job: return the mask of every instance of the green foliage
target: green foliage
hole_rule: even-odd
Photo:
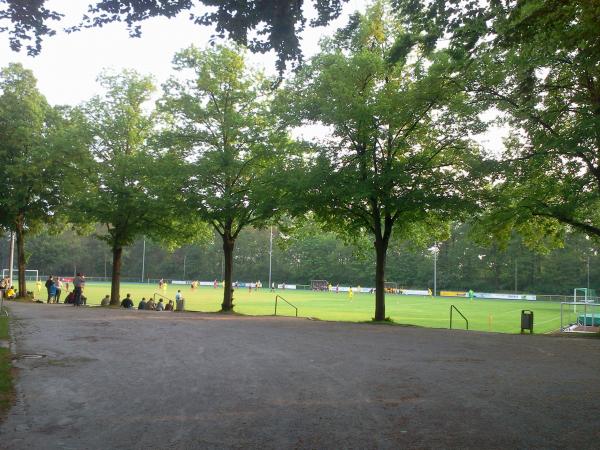
[[[241,231],[251,225],[257,227],[264,226],[278,214],[277,168],[285,159],[290,146],[287,134],[279,129],[270,108],[272,82],[246,67],[242,50],[236,47],[219,46],[206,50],[191,47],[180,52],[174,57],[174,67],[182,76],[170,79],[164,87],[165,93],[160,103],[166,129],[161,141],[170,154],[181,160],[177,171],[181,176],[179,184],[186,208],[212,227],[222,237],[225,256],[225,281],[231,281],[234,243]],[[224,311],[231,307],[230,285],[226,282]]]
[[[513,132],[506,144],[507,150],[492,172],[496,176],[487,201],[489,216],[485,221],[507,237],[512,229],[526,234],[530,238],[539,237],[559,243],[563,226],[571,227],[596,238],[600,236],[600,160],[598,156],[600,149],[600,74],[597,62],[600,58],[600,4],[594,0],[543,1],[535,0],[496,2],[471,2],[458,8],[459,1],[431,2],[408,0],[396,2],[410,5],[412,13],[404,16],[414,34],[430,32],[442,39],[452,53],[463,62],[461,81],[472,94],[473,99],[486,108],[494,108],[501,112],[500,122],[510,126]]]
[[[278,55],[277,66],[281,73],[285,69],[287,61],[301,62],[302,57],[298,35],[304,30],[306,21],[304,15],[303,0],[288,2],[277,0],[256,0],[239,2],[239,0],[199,0],[206,7],[201,15],[193,14],[195,2],[188,0],[157,0],[150,2],[146,0],[100,0],[89,4],[87,13],[82,19],[82,23],[67,30],[70,32],[89,27],[99,27],[112,22],[125,22],[129,29],[130,35],[137,37],[141,35],[141,22],[152,17],[174,17],[183,12],[191,10],[190,20],[199,25],[214,25],[216,33],[219,37],[228,36],[239,44],[246,45],[253,51],[263,53],[273,49]],[[0,31],[9,31],[11,48],[16,51],[20,50],[24,42],[34,40],[34,44],[27,44],[28,54],[35,55],[40,52],[43,37],[55,34],[55,30],[50,26],[49,21],[60,21],[63,15],[57,11],[45,7],[46,0],[27,2],[12,0],[1,0],[0,6],[5,5],[0,10],[0,23],[7,22],[7,27],[0,27]],[[312,3],[318,16],[310,22],[312,26],[323,26],[339,16],[343,3],[348,0],[314,0]],[[248,35],[252,31],[256,32],[250,40]]]
[[[81,184],[75,173],[83,154],[81,142],[75,130],[76,112],[64,107],[50,107],[36,86],[36,81],[31,71],[25,69],[19,64],[11,64],[0,72],[0,162],[0,227],[15,232],[17,237],[19,278],[19,294],[24,294],[26,287],[23,274],[26,258],[23,248],[26,235],[34,234],[44,225],[50,224],[60,229],[64,221],[63,211],[71,193],[80,188]]]
[[[465,213],[474,202],[474,167],[478,162],[478,151],[468,138],[469,133],[481,131],[476,109],[454,81],[453,62],[448,53],[443,51],[425,53],[417,42],[408,38],[404,42],[404,58],[398,58],[398,43],[404,32],[400,22],[391,13],[388,3],[381,1],[374,4],[364,16],[353,16],[350,25],[331,40],[325,42],[322,50],[288,86],[286,96],[280,100],[280,105],[293,105],[287,119],[294,124],[322,124],[332,128],[332,137],[327,141],[315,143],[315,152],[293,168],[294,178],[304,182],[291,187],[327,229],[348,236],[371,233],[378,254],[377,287],[383,297],[383,273],[388,243],[393,233],[399,239],[418,239],[428,231],[444,229],[444,223]],[[382,299],[378,299],[376,317],[384,319]],[[409,51],[406,42],[415,42]]]

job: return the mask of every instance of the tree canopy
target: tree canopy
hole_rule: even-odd
[[[488,203],[489,213],[484,226],[510,237],[510,229],[515,228],[531,237],[560,234],[559,224],[566,225],[595,238],[600,237],[600,70],[598,64],[600,57],[600,3],[594,0],[502,1],[471,2],[464,5],[459,1],[432,2],[408,0],[395,3],[407,5],[405,21],[415,35],[428,37],[430,42],[444,42],[462,63],[461,82],[484,107],[499,111],[499,121],[509,125],[512,132],[506,143],[507,151],[495,164],[495,183],[489,192]]]
[[[145,20],[154,17],[166,17],[171,18],[183,12],[189,12],[189,19],[199,25],[213,25],[217,36],[227,36],[239,44],[247,46],[251,51],[263,53],[273,49],[278,56],[277,67],[281,72],[289,61],[300,62],[302,58],[299,35],[306,25],[304,0],[283,1],[279,0],[254,0],[250,1],[228,0],[101,0],[88,3],[88,11],[78,26],[72,27],[68,31],[75,31],[83,27],[99,27],[112,22],[125,22],[132,36],[139,36],[141,32],[141,23]],[[25,42],[28,54],[35,55],[41,51],[43,37],[54,35],[56,31],[52,26],[52,22],[60,22],[64,14],[46,6],[47,0],[26,1],[20,0],[0,0],[0,25],[0,31],[9,31],[11,48],[16,51],[20,50]],[[322,26],[339,16],[343,3],[348,0],[313,0],[312,4],[317,13],[317,17],[311,21],[311,26]]]
[[[390,12],[387,2],[377,2],[364,14],[353,17],[348,27],[340,31],[336,37],[324,44],[322,52],[315,57],[289,86],[290,99],[284,99],[284,105],[291,105],[292,120],[296,117],[307,123],[320,123],[331,127],[332,135],[327,141],[314,143],[316,156],[298,170],[296,178],[304,181],[297,197],[307,199],[307,205],[326,226],[343,234],[369,234],[373,237],[376,254],[376,297],[375,320],[385,319],[384,281],[387,251],[393,232],[401,238],[409,238],[424,227],[434,235],[439,224],[465,210],[472,185],[470,165],[477,159],[477,149],[468,139],[468,132],[478,129],[476,113],[461,90],[452,82],[453,68],[448,53],[441,51],[426,55],[418,45],[411,48],[403,57],[391,62],[405,36],[401,25]]]
[[[181,158],[182,163],[177,171],[182,175],[181,187],[186,207],[206,223],[210,224],[222,239],[225,262],[224,278],[225,282],[223,310],[227,311],[233,308],[231,288],[234,244],[241,231],[247,226],[262,226],[278,212],[277,197],[273,183],[276,165],[284,158],[289,145],[286,132],[278,129],[270,108],[272,83],[260,74],[246,67],[242,52],[236,47],[218,46],[212,49],[202,50],[191,47],[178,53],[174,60],[176,70],[182,73],[182,77],[174,77],[165,85],[165,94],[161,102],[161,109],[166,119],[165,146]]]
[[[11,64],[0,72],[0,188],[0,227],[16,233],[19,276],[19,296],[26,296],[24,243],[26,235],[35,233],[45,224],[56,223],[64,219],[65,206],[70,200],[70,196],[80,183],[74,169],[83,157],[83,147],[73,125],[73,114],[70,109],[58,107],[52,108],[37,88],[33,73],[19,64]]]

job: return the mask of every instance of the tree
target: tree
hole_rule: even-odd
[[[448,54],[442,51],[425,54],[420,45],[406,45],[406,36],[384,2],[378,2],[363,15],[355,15],[345,29],[339,31],[335,39],[325,43],[322,50],[289,87],[290,95],[282,100],[285,105],[293,105],[290,120],[301,118],[304,123],[318,123],[331,127],[331,139],[316,144],[316,154],[307,164],[300,164],[295,175],[286,178],[296,180],[297,194],[327,228],[347,236],[356,236],[366,232],[372,236],[376,257],[375,284],[376,288],[375,321],[385,320],[385,272],[388,247],[393,232],[402,240],[426,233],[438,233],[442,222],[459,215],[469,205],[473,184],[469,167],[478,157],[477,151],[467,138],[470,131],[477,128],[476,114],[460,90],[454,87],[452,62]]]
[[[167,166],[150,144],[154,131],[154,114],[147,111],[147,104],[155,88],[150,77],[140,75],[134,71],[126,70],[118,74],[102,74],[98,80],[105,90],[103,94],[92,99],[83,106],[90,145],[91,162],[85,175],[88,180],[87,189],[81,191],[77,197],[72,215],[72,222],[83,224],[102,224],[107,233],[96,235],[110,246],[112,255],[111,304],[118,305],[120,298],[120,283],[123,249],[131,244],[139,236],[144,235],[157,240],[163,239],[174,240],[187,238],[186,232],[190,227],[182,227],[175,232],[174,223],[176,219],[174,212],[177,198],[168,181],[171,166]]]
[[[183,12],[190,11],[190,20],[199,25],[214,25],[218,36],[223,37],[227,35],[239,44],[247,46],[253,51],[263,53],[274,49],[278,56],[277,68],[282,72],[287,61],[300,62],[302,57],[298,34],[304,29],[306,22],[303,9],[304,0],[283,1],[277,0],[254,0],[250,1],[228,0],[158,0],[150,2],[146,0],[100,0],[89,5],[87,15],[83,17],[81,24],[67,31],[75,31],[83,27],[99,27],[112,22],[126,22],[131,36],[139,36],[141,32],[140,22],[153,17],[166,17],[171,18]],[[40,53],[42,37],[55,34],[55,30],[49,26],[48,21],[60,21],[63,14],[45,7],[46,0],[27,1],[19,0],[0,0],[0,23],[4,21],[10,24],[0,28],[0,31],[10,31],[10,47],[16,51],[21,49],[23,42],[34,40],[34,44],[27,44],[28,53],[34,55]],[[313,5],[317,12],[317,18],[311,21],[311,26],[323,26],[339,16],[343,3],[348,0],[313,0]],[[201,4],[212,9],[198,14],[192,11]],[[249,40],[248,36],[249,32],[254,32],[254,36]]]
[[[63,211],[71,190],[75,189],[78,181],[72,174],[82,157],[81,146],[73,127],[72,112],[66,108],[52,108],[37,88],[33,73],[19,64],[11,64],[0,72],[0,180],[0,226],[15,232],[17,248],[19,281],[18,293],[23,298],[26,294],[25,268],[26,259],[24,250],[26,235],[36,233],[43,224],[60,222]]]
[[[485,224],[504,236],[510,236],[510,229],[517,229],[533,240],[544,235],[561,236],[561,225],[571,227],[595,238],[600,238],[600,72],[598,64],[600,57],[600,3],[594,0],[504,1],[473,2],[462,8],[456,8],[459,2],[431,2],[408,0],[413,14],[406,19],[415,26],[414,33],[429,34],[432,43],[441,38],[463,62],[463,84],[485,107],[499,110],[504,123],[510,126],[512,134],[506,143],[507,150],[500,165],[496,162],[496,183],[489,193],[489,214]]]
[[[269,107],[271,82],[245,66],[243,56],[238,48],[218,46],[212,49],[202,50],[191,47],[178,53],[173,61],[177,72],[191,72],[191,77],[172,78],[166,85],[161,107],[170,128],[165,137],[168,148],[178,153],[184,163],[178,172],[183,176],[181,184],[188,209],[196,213],[200,219],[210,224],[222,239],[225,263],[224,275],[225,281],[222,311],[233,310],[232,291],[233,253],[236,240],[243,229],[249,226],[262,226],[277,213],[277,195],[275,189],[276,165],[283,160],[288,146],[287,135],[277,129]]]

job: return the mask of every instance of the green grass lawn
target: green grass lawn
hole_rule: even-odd
[[[520,314],[523,309],[534,311],[534,330],[537,334],[557,330],[560,326],[560,304],[549,302],[531,302],[503,300],[472,300],[457,298],[404,296],[388,294],[386,298],[386,314],[397,323],[437,328],[449,328],[449,306],[454,305],[469,319],[469,330],[476,330],[509,333],[520,333]],[[338,321],[370,321],[374,314],[374,294],[360,293],[351,298],[345,293],[280,290],[272,294],[267,288],[249,293],[247,288],[235,289],[234,298],[235,312],[251,315],[273,315],[275,294],[282,296],[297,307],[299,316]],[[219,310],[222,299],[222,288],[200,287],[193,292],[189,286],[179,286],[186,301],[186,310],[214,312]],[[130,292],[136,306],[142,296],[149,297],[159,290],[156,285],[127,283],[121,285],[121,297]],[[88,299],[88,305],[98,305],[102,297],[110,292],[110,283],[87,283],[84,294]],[[278,315],[294,316],[294,310],[281,301],[278,308]],[[174,299],[178,286],[170,285],[164,293],[166,297]],[[465,328],[465,323],[461,317],[455,314],[453,328]],[[45,299],[44,289],[35,297]]]

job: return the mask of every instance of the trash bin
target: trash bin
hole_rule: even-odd
[[[522,310],[521,313],[521,333],[525,332],[523,331],[525,330],[529,330],[531,334],[533,332],[534,315],[533,311],[527,310]]]
[[[176,311],[184,311],[184,299],[182,298],[177,300],[176,301]]]

